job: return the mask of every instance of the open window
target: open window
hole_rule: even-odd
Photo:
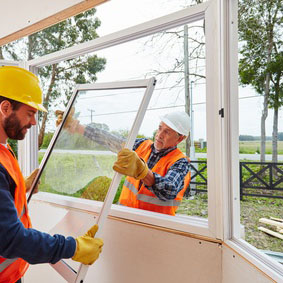
[[[216,7],[214,2],[206,2],[200,5],[194,6],[149,22],[84,43],[82,49],[78,46],[72,47],[62,51],[29,61],[30,69],[35,72],[54,63],[63,63],[67,60],[81,56],[95,56],[106,59],[106,69],[98,75],[98,82],[122,80],[129,78],[141,78],[151,75],[157,75],[157,82],[153,96],[141,125],[140,134],[152,139],[159,123],[159,117],[170,109],[190,111],[186,97],[192,94],[193,106],[191,110],[194,115],[194,136],[207,141],[207,153],[203,158],[203,164],[198,164],[192,159],[192,164],[202,173],[195,177],[196,182],[205,183],[207,179],[207,187],[192,187],[186,202],[176,217],[145,211],[138,211],[116,206],[112,213],[117,216],[145,222],[214,238],[223,238],[221,229],[216,233],[217,222],[219,218],[219,208],[216,204],[217,195],[214,191],[219,188],[220,176],[217,171],[220,161],[221,144],[219,140],[221,129],[219,114],[215,115],[214,108],[220,109],[220,101],[216,77],[219,73],[218,57],[216,56],[219,42],[215,40],[217,23],[215,14]],[[190,208],[198,195],[193,197],[196,189],[202,194],[199,200],[203,208],[199,214],[192,212],[189,216]],[[197,58],[191,61],[191,65],[187,66],[187,73],[183,73],[186,59],[196,48],[199,52],[195,54]],[[88,107],[85,111],[89,124],[97,113],[95,109]],[[182,62],[181,67],[176,65],[176,72],[163,72],[163,70],[170,70],[176,62]],[[45,194],[45,201],[49,198],[56,202],[61,200]],[[119,102],[127,109],[129,100]],[[198,74],[188,79],[188,72]],[[181,144],[182,150],[186,152],[186,145]],[[159,52],[169,45],[167,51]],[[196,47],[197,41],[201,43],[198,49]],[[81,201],[79,206],[83,209],[84,205]],[[55,118],[51,123],[55,124]],[[75,208],[79,205],[74,203]],[[188,47],[184,46],[185,41]]]

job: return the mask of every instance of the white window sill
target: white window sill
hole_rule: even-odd
[[[152,212],[139,209],[135,209],[118,205],[113,204],[110,211],[109,215],[115,217],[161,227],[175,230],[180,231],[191,234],[199,235],[200,237],[204,237],[211,241],[220,242],[214,238],[209,231],[208,226],[208,220],[200,217],[195,217],[183,215],[179,215],[173,216],[162,214]],[[77,209],[82,211],[96,213],[94,214],[99,214],[103,204],[102,202],[94,201],[85,199],[66,196],[53,194],[44,192],[40,192],[35,195],[32,198],[33,201],[40,201],[51,204],[61,206],[65,208]]]

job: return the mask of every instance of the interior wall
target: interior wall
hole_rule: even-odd
[[[223,254],[223,261],[222,265],[223,275],[222,282],[225,283],[239,283],[237,282],[246,283],[254,282],[261,283],[266,283],[275,282],[260,271],[256,267],[252,265],[246,260],[232,250],[232,249],[225,245],[222,246]]]
[[[221,282],[221,245],[215,243],[179,235],[169,232],[146,227],[133,223],[126,222],[114,219],[108,219],[105,224],[103,231],[103,236],[104,244],[103,251],[99,259],[94,265],[89,268],[85,282],[116,283],[135,282],[133,283],[182,282],[189,282],[210,283]],[[82,234],[95,222],[92,215],[85,212],[78,212],[46,204],[42,202],[32,201],[30,205],[30,212],[32,219],[34,228],[63,234],[76,236]],[[49,264],[32,265],[25,276],[24,280],[29,283],[38,282],[44,283],[55,282],[66,282]],[[75,269],[78,265],[70,260],[70,262]]]

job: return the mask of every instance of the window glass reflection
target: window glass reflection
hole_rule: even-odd
[[[112,167],[116,157],[116,153],[120,150],[128,135],[130,129],[134,121],[137,111],[145,90],[144,88],[131,88],[133,89],[80,91],[77,96],[60,133],[45,168],[41,178],[40,190],[101,201],[105,200],[104,199],[114,174]],[[127,101],[128,103],[121,103],[121,101]]]

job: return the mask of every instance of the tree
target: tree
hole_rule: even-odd
[[[267,69],[267,70],[271,75],[271,81],[272,83],[270,93],[269,107],[273,108],[274,110],[273,124],[272,141],[272,162],[277,162],[278,160],[277,156],[278,152],[278,111],[281,106],[283,106],[283,51],[278,54],[276,54],[274,60],[268,64]]]
[[[15,60],[29,60],[35,58],[64,49],[80,43],[94,39],[98,37],[96,30],[101,23],[95,16],[96,9],[92,9],[66,20],[39,32],[29,36],[25,39],[4,46],[0,51],[0,56],[6,56]],[[53,110],[60,102],[66,105],[72,93],[75,84],[95,82],[97,78],[96,74],[104,69],[106,62],[105,58],[100,58],[95,55],[86,55],[81,57],[49,65],[39,69],[39,76],[43,85],[44,99],[43,103],[47,110]],[[39,113],[39,121],[40,126],[38,143],[39,147],[42,145],[48,119],[53,112],[49,111],[48,113]]]
[[[282,18],[283,4],[281,0],[239,0],[239,40],[241,41],[240,52],[241,57],[239,61],[239,68],[240,82],[244,85],[250,85],[255,89],[257,93],[264,96],[263,110],[261,120],[261,162],[265,161],[265,141],[266,137],[265,128],[265,121],[268,115],[268,106],[279,105],[276,103],[271,103],[273,94],[274,96],[275,87],[274,83],[276,80],[273,72],[271,68],[271,64],[275,59],[282,45],[281,35],[282,31]],[[273,144],[277,143],[276,125],[274,128]],[[275,112],[275,119],[279,119]]]
[[[161,32],[151,37],[146,43],[146,45],[154,46],[158,51],[156,58],[164,56],[171,58],[171,62],[167,66],[163,64],[162,60],[160,60],[158,69],[152,70],[151,75],[156,76],[160,82],[165,81],[171,76],[175,80],[169,88],[172,89],[183,85],[184,87],[180,93],[185,99],[185,111],[191,116],[191,101],[192,83],[197,84],[202,84],[205,77],[205,67],[204,69],[205,61],[205,23],[204,22],[187,25],[171,30]],[[193,6],[205,2],[202,0],[187,0],[184,6]],[[191,138],[186,139],[186,155],[193,157],[190,151],[191,142]],[[176,55],[175,48],[178,44],[183,45],[183,49],[181,50],[180,54]],[[167,63],[168,60],[163,60]],[[179,100],[177,96],[176,101]]]

